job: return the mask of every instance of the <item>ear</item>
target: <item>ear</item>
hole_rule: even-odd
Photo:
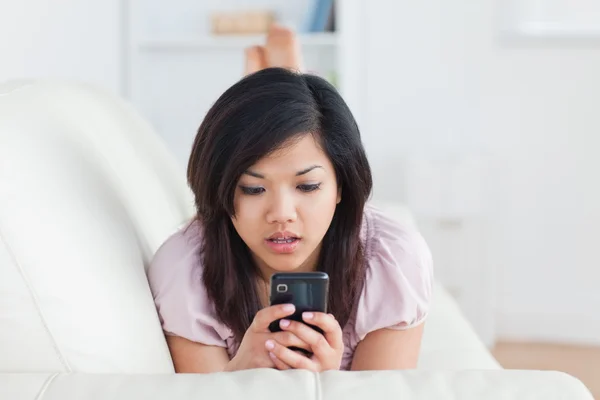
[[[342,187],[340,186],[339,185],[338,190],[336,204],[339,204],[341,201],[342,191]]]

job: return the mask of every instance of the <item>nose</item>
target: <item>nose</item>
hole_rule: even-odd
[[[273,195],[267,214],[267,223],[276,223],[283,224],[293,222],[295,222],[297,218],[297,213],[296,206],[293,194],[291,194],[284,190],[282,190]]]

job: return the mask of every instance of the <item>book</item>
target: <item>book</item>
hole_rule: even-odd
[[[305,26],[306,27],[305,31],[313,33],[320,32],[324,32],[330,29],[332,30],[335,25],[334,18],[334,0],[313,0],[312,5],[308,13],[308,17]]]

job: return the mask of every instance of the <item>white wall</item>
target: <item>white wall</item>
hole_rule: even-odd
[[[115,93],[121,93],[122,78],[121,29],[121,1],[117,0],[87,1],[63,0],[56,2],[45,0],[23,0],[13,1],[5,0],[0,3],[0,72],[0,81],[11,79],[49,77],[74,79],[99,85]]]
[[[484,245],[487,253],[481,259],[486,274],[492,274],[498,338],[600,342],[600,251],[600,157],[600,41],[556,41],[544,42],[499,39],[496,29],[496,3],[492,0],[433,0],[413,2],[392,0],[378,0],[370,3],[365,21],[368,78],[365,84],[368,99],[365,135],[375,170],[378,197],[406,198],[399,175],[402,155],[475,154],[487,160],[490,167],[482,189],[487,196],[482,217],[485,235],[470,235],[472,251]],[[439,255],[437,264],[443,267],[452,245],[439,240],[445,233],[440,226],[429,227]]]

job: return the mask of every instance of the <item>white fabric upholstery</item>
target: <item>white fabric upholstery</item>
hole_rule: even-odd
[[[158,323],[144,271],[152,255],[167,235],[191,215],[191,196],[185,191],[184,172],[178,169],[149,125],[125,104],[104,93],[89,88],[46,82],[0,90],[0,355],[0,371],[172,372],[170,359]]]
[[[566,400],[593,399],[581,382],[565,374],[556,372],[520,371],[461,371],[451,372],[429,371],[390,371],[374,373],[364,372],[328,372],[319,375],[304,371],[293,371],[281,373],[269,369],[209,375],[180,374],[174,375],[99,375],[83,374],[63,375],[41,374],[0,374],[0,398],[15,400],[71,400],[92,398],[96,400],[133,399],[155,400],[214,399],[277,399],[294,400],[413,399],[504,400],[508,399],[531,400],[545,400],[562,399]]]
[[[493,399],[498,398],[591,399],[579,381],[560,373],[503,371],[471,329],[455,303],[440,285],[436,287],[434,304],[426,325],[419,370],[403,372],[325,373],[318,376],[301,370],[283,373],[265,370],[209,375],[175,375],[144,273],[153,253],[168,235],[193,215],[193,200],[186,186],[184,166],[177,166],[150,126],[124,102],[98,90],[84,86],[48,81],[31,83],[21,82],[0,85],[0,399],[149,398],[202,398],[213,395],[253,399],[286,398],[358,399],[367,397]],[[401,220],[410,216],[400,205],[386,205]]]

